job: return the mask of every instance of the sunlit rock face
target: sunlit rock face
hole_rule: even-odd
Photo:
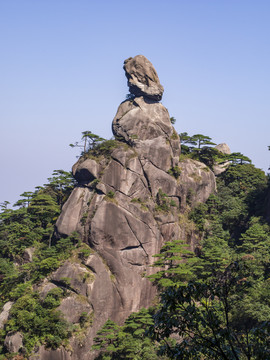
[[[153,100],[159,101],[162,99],[163,91],[164,91],[163,87],[160,83],[157,73],[151,62],[147,58],[142,55],[138,55],[133,58],[131,57],[124,61],[124,68],[126,76],[128,80],[128,86],[131,94],[137,97],[142,96],[146,97]]]
[[[215,175],[219,175],[225,171],[227,171],[226,170],[230,164],[230,163],[231,162],[227,161],[221,164],[214,164],[213,169],[213,171]],[[227,155],[231,154],[231,152],[229,147],[226,143],[223,143],[216,145],[215,148],[216,149],[222,153]]]
[[[178,161],[181,150],[179,137],[171,124],[169,114],[166,108],[158,102],[162,96],[163,90],[154,67],[144,56],[140,55],[125,61],[124,66],[130,91],[134,96],[120,104],[112,124],[113,132],[117,140],[110,155],[92,155],[81,157],[73,167],[73,174],[78,183],[64,206],[56,225],[57,236],[67,236],[76,231],[84,242],[90,246],[91,254],[85,259],[67,260],[42,286],[43,295],[50,288],[49,283],[59,286],[62,278],[70,278],[70,295],[61,302],[60,309],[68,320],[74,323],[78,322],[78,317],[73,311],[87,312],[92,319],[82,339],[77,340],[76,336],[71,338],[69,351],[62,348],[54,352],[40,347],[39,354],[41,359],[55,359],[86,360],[93,359],[95,354],[90,351],[94,336],[107,319],[111,319],[120,324],[133,312],[141,308],[150,306],[156,294],[156,289],[147,277],[154,271],[151,266],[154,262],[153,255],[159,252],[162,245],[167,241],[186,237],[186,232],[179,218],[186,209],[206,200],[215,189],[215,176],[205,165],[193,160]],[[192,249],[195,245],[191,236],[188,240]]]

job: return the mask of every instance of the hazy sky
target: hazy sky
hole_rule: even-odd
[[[215,143],[227,142],[233,152],[241,152],[251,158],[256,166],[266,171],[270,163],[270,153],[267,148],[270,142],[270,0],[251,0],[140,0],[132,1],[110,0],[0,0],[0,120],[0,163],[1,167],[0,192],[0,202],[7,200],[14,204],[23,191],[33,191],[35,186],[43,185],[55,169],[70,170],[80,150],[70,148],[69,144],[80,139],[82,131],[88,130],[108,139],[112,137],[111,124],[120,102],[124,100],[128,90],[122,66],[125,59],[140,54],[145,55],[153,64],[165,89],[162,102],[177,120],[175,127],[177,132],[202,133],[211,137]]]

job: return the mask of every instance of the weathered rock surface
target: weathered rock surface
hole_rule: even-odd
[[[222,143],[215,146],[215,148],[219,151],[225,154],[231,154],[231,151],[229,147],[226,143]]]
[[[10,310],[14,302],[10,301],[6,303],[5,303],[0,314],[0,329],[3,329],[4,327],[5,322],[8,320]]]
[[[151,62],[147,58],[142,55],[138,55],[133,58],[131,57],[124,61],[124,68],[128,82],[130,93],[136,96],[145,96],[151,99],[159,101],[161,100],[164,90],[162,85],[160,84],[158,76]]]
[[[83,313],[91,314],[92,310],[92,309],[87,299],[83,299],[75,294],[72,294],[62,300],[61,304],[58,308],[57,310],[60,310],[64,316],[65,319],[70,322],[74,324],[79,323],[81,317]]]
[[[91,159],[86,159],[86,160],[82,162],[78,162],[73,166],[72,171],[74,178],[81,183],[84,182],[88,183],[94,180],[98,177],[100,169],[100,166],[95,160]]]
[[[72,194],[66,202],[63,207],[63,209],[57,222],[57,229],[59,234],[64,235],[69,235],[73,233],[71,232],[77,231],[83,237],[84,231],[82,221],[83,216],[88,209],[88,204],[93,194],[87,187],[79,186],[74,189]]]
[[[187,204],[193,207],[201,202],[205,202],[208,198],[210,194],[216,191],[215,182],[215,177],[212,171],[204,164],[192,159],[187,159],[182,161],[180,165],[181,169],[181,174],[179,180],[180,183],[179,188],[179,192],[181,200],[181,205],[182,209],[186,208]]]
[[[222,173],[227,169],[230,164],[230,162],[226,161],[228,162],[226,162],[222,164],[215,164],[213,167],[213,171],[215,175],[218,175]],[[217,150],[224,154],[231,154],[231,152],[229,146],[225,143],[221,143],[214,147],[217,149]]]
[[[23,346],[23,337],[21,333],[17,332],[15,333],[11,333],[6,336],[4,343],[4,345],[9,352],[11,353],[15,353],[19,351]]]
[[[130,91],[136,97],[120,104],[112,126],[116,145],[109,156],[97,155],[83,156],[73,167],[73,173],[78,183],[64,206],[56,224],[57,236],[67,236],[76,231],[91,248],[91,255],[83,260],[75,259],[67,261],[51,275],[40,291],[44,297],[50,286],[66,286],[70,292],[69,296],[63,300],[59,308],[70,322],[77,323],[80,317],[72,312],[87,312],[92,319],[91,324],[85,331],[83,340],[72,336],[69,353],[62,348],[51,352],[42,347],[39,352],[41,360],[51,359],[90,360],[94,358],[94,353],[90,351],[95,334],[105,322],[109,318],[121,324],[131,312],[150,306],[156,294],[156,289],[146,277],[154,271],[151,266],[154,261],[153,255],[159,252],[162,245],[167,241],[183,237],[187,238],[188,229],[180,220],[180,215],[201,201],[206,201],[211,192],[215,191],[215,175],[203,164],[192,160],[178,161],[181,150],[179,138],[170,121],[169,113],[163,105],[157,102],[162,96],[163,90],[152,64],[144,57],[139,56],[126,60],[124,67],[129,81]],[[192,249],[196,246],[191,235],[188,240]]]
[[[33,247],[29,248],[27,248],[24,250],[23,257],[24,262],[29,263],[27,262],[32,262],[33,258],[33,255],[35,251],[35,248]]]
[[[47,349],[43,346],[41,346],[36,353],[35,353],[28,359],[31,360],[41,360],[39,359],[46,360],[72,360],[72,357],[71,352],[70,352],[66,350],[62,347],[56,350],[51,350]]]

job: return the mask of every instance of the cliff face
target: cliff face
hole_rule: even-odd
[[[115,140],[109,154],[93,152],[83,156],[73,167],[73,174],[79,183],[65,204],[56,225],[57,236],[67,236],[76,231],[82,239],[91,249],[91,254],[81,259],[75,258],[67,261],[48,279],[38,289],[44,295],[53,287],[60,286],[64,278],[69,278],[70,295],[61,301],[60,309],[70,322],[77,323],[82,312],[88,313],[89,323],[81,337],[75,336],[70,340],[70,350],[62,349],[51,351],[40,348],[38,354],[41,359],[57,359],[88,360],[94,358],[94,353],[89,351],[96,333],[108,318],[121,324],[129,314],[142,308],[150,306],[156,294],[156,290],[146,277],[152,273],[153,255],[159,252],[165,241],[181,238],[187,239],[186,228],[180,220],[181,215],[186,209],[206,200],[210,194],[215,191],[215,175],[203,164],[191,159],[179,162],[180,148],[180,140],[171,123],[168,111],[159,101],[162,96],[163,88],[151,63],[143,56],[127,59],[124,66],[132,96],[120,105],[112,125]],[[195,247],[194,238],[190,236],[190,246]]]

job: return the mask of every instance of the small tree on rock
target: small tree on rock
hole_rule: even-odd
[[[80,142],[76,142],[73,144],[69,144],[69,146],[74,147],[79,147],[83,149],[82,154],[82,155],[87,152],[91,149],[93,149],[98,145],[105,140],[105,139],[95,134],[94,134],[90,131],[83,131],[82,134],[81,140]]]

